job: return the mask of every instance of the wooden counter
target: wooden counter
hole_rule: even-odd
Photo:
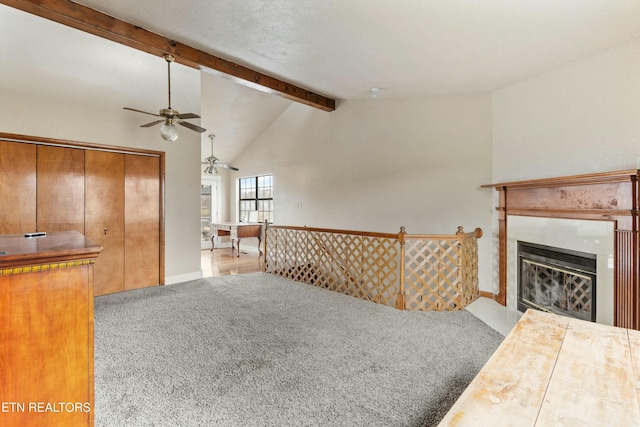
[[[640,331],[603,325],[529,309],[440,423],[439,426],[471,426],[476,427],[501,425],[516,426],[640,426],[639,396],[640,378]]]
[[[93,426],[93,374],[93,264],[102,248],[76,232],[56,232],[43,237],[27,238],[22,235],[0,235],[0,426],[44,425],[49,426]]]

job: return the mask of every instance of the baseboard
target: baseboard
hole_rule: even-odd
[[[199,279],[203,277],[203,273],[201,269],[200,271],[165,277],[165,284],[170,285]]]

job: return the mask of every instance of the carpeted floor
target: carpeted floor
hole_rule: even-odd
[[[151,288],[98,297],[95,301],[95,414],[97,426],[368,426],[432,426],[438,422],[499,345],[503,337],[467,311],[439,313],[405,312],[264,273],[204,279],[171,286]]]

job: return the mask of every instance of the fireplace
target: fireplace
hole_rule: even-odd
[[[596,321],[596,277],[597,259],[596,255],[577,251],[526,242],[518,241],[517,245],[518,263],[518,310],[523,312],[531,308],[594,322]]]
[[[495,188],[497,192],[497,294],[484,293],[511,308],[517,309],[517,284],[510,279],[515,276],[517,252],[514,248],[513,239],[597,254],[598,306],[596,322],[640,330],[640,169],[627,170],[499,183],[481,186]],[[579,221],[583,224],[556,232],[547,228],[533,230],[528,224],[519,228],[514,226],[520,217],[537,226],[533,220],[546,221]],[[580,228],[591,229],[587,223],[602,224],[608,223],[611,231],[600,238],[588,232],[585,240]],[[552,242],[557,239],[569,240],[569,244]],[[599,245],[599,250],[591,250],[591,245]],[[546,234],[540,238],[539,230],[544,230]],[[603,246],[602,238],[608,242]]]

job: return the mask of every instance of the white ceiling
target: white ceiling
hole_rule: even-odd
[[[336,100],[351,100],[369,98],[371,87],[381,87],[378,98],[412,97],[494,91],[619,44],[640,37],[640,1],[636,0],[326,0],[267,0],[236,1],[220,0],[82,0],[78,2],[133,24]],[[216,135],[216,155],[229,163],[289,105],[290,101],[255,91],[215,76],[206,76],[203,85],[203,125]],[[203,136],[204,158],[209,154],[209,139]]]
[[[392,0],[256,0],[244,1],[210,0],[171,1],[167,0],[80,0],[81,3],[126,21],[273,76],[281,78],[323,95],[338,99],[356,99],[369,96],[370,87],[381,87],[380,97],[413,97],[444,94],[493,91],[620,43],[640,37],[640,1],[628,0]]]

